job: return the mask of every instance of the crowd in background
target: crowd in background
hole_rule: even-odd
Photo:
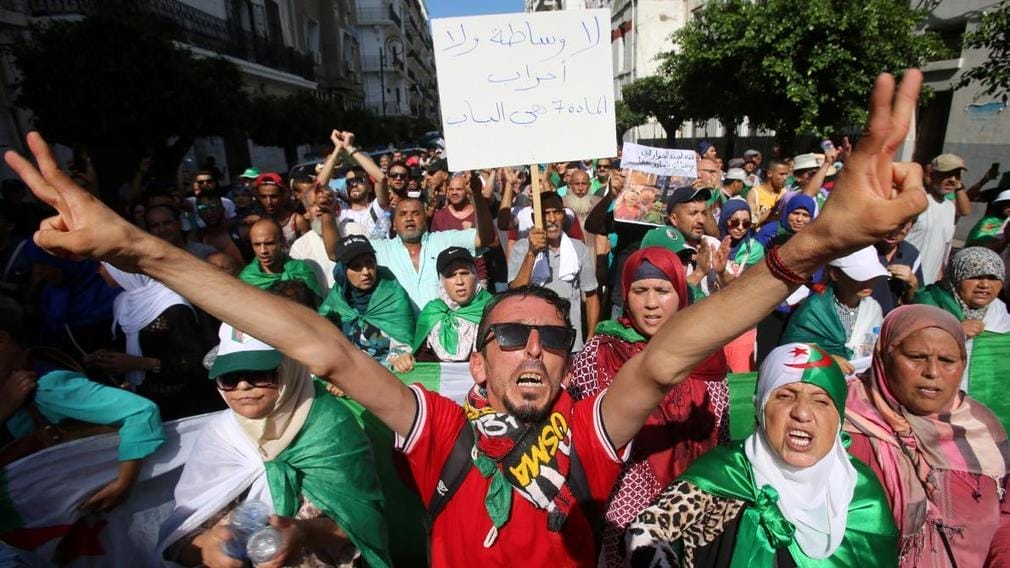
[[[746,531],[759,532],[775,549],[799,547],[805,557],[871,565],[980,566],[1010,545],[1004,525],[1007,447],[1004,417],[957,393],[971,386],[973,344],[984,334],[1010,334],[1006,289],[1010,188],[986,188],[999,172],[987,171],[969,188],[963,159],[943,153],[925,166],[926,211],[874,244],[833,260],[756,324],[700,362],[666,394],[644,424],[601,506],[600,554],[605,565],[728,565]],[[831,204],[832,192],[854,149],[846,137],[791,156],[765,156],[752,149],[730,158],[706,141],[697,148],[697,180],[690,186],[667,188],[663,212],[653,225],[621,222],[614,206],[626,183],[620,155],[563,163],[452,172],[441,149],[369,153],[356,146],[353,132],[332,131],[333,151],[317,164],[284,174],[247,168],[226,188],[216,167],[193,172],[184,188],[137,173],[120,213],[136,226],[242,281],[323,315],[355,347],[391,371],[407,373],[424,362],[467,362],[493,338],[527,345],[531,333],[481,321],[504,292],[543,287],[560,306],[571,333],[540,325],[537,336],[542,347],[572,353],[563,385],[573,402],[600,397],[626,362],[643,351],[673,314],[712,298],[785,245]],[[31,239],[40,221],[51,214],[18,180],[6,180],[0,205],[0,375],[4,443],[24,438],[43,420],[57,424],[69,418],[119,429],[120,475],[86,502],[94,510],[110,509],[126,498],[140,462],[164,442],[161,422],[231,407],[238,382],[257,388],[280,388],[267,425],[291,432],[281,446],[250,418],[237,423],[267,460],[289,459],[312,424],[345,424],[344,410],[329,406],[345,394],[335,385],[311,382],[305,370],[264,344],[236,349],[233,329],[157,280],[106,263],[51,257]],[[365,520],[382,518],[374,479],[361,475],[367,490],[354,498],[310,488],[286,506],[285,514],[302,519],[327,518],[345,531],[350,547],[314,546],[302,565],[382,565],[390,560],[383,540]],[[730,452],[728,375],[758,371],[757,429],[738,453]],[[235,503],[213,507],[194,525],[182,519],[163,556],[190,566],[208,559],[202,546],[226,520]],[[750,513],[761,508],[764,483],[778,488],[780,513],[796,533],[778,537]],[[985,202],[986,213],[960,247],[953,230],[974,202]],[[939,386],[892,379],[923,363],[940,377]],[[341,439],[355,440],[359,471],[369,441],[341,425]],[[747,455],[758,483],[729,480]],[[252,358],[230,363],[243,349],[278,357],[263,367]],[[334,469],[355,461],[319,440]],[[824,447],[816,464],[797,457],[810,444]],[[786,429],[770,408],[811,426]],[[838,435],[843,429],[852,438],[851,463]],[[5,445],[4,465],[26,453]],[[485,402],[471,397],[466,408],[482,416]],[[855,506],[860,503],[884,509],[876,518]],[[534,215],[533,185],[539,182],[539,213]],[[330,525],[317,529],[320,540],[332,533]]]

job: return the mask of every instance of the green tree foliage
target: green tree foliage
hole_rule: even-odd
[[[1010,0],[1005,0],[994,10],[983,14],[978,28],[965,35],[965,47],[972,49],[989,49],[989,55],[981,64],[966,71],[961,77],[958,87],[963,87],[973,82],[980,82],[983,88],[981,94],[1000,98],[1005,104],[1010,98]]]
[[[171,43],[171,25],[124,3],[101,9],[77,22],[58,21],[31,28],[29,38],[10,47],[20,73],[16,103],[33,111],[36,127],[55,143],[84,145],[91,154],[101,185],[106,192],[131,177],[142,155],[153,153],[157,170],[166,175],[174,171],[195,136],[224,134],[236,126],[246,99],[241,90],[241,75],[234,65],[221,59],[200,59]]]
[[[745,0],[714,0],[708,3],[690,23],[673,34],[675,50],[663,55],[662,74],[669,80],[679,83],[686,117],[693,119],[717,118],[728,126],[738,124],[746,115],[752,124],[775,130],[784,151],[790,151],[796,133],[826,134],[865,121],[865,101],[876,75],[883,71],[899,72],[908,67],[920,65],[940,48],[935,35],[915,31],[925,15],[899,0],[768,0],[756,2]]]
[[[685,90],[680,87],[677,76],[668,76],[660,75],[639,78],[623,86],[622,91],[622,98],[630,111],[642,115],[655,117],[666,131],[668,145],[672,145],[676,131],[684,121],[694,117],[688,115],[684,95]],[[645,120],[634,123],[640,125]]]
[[[616,132],[617,140],[620,141],[626,131],[645,122],[649,118],[647,113],[633,111],[625,100],[620,100],[615,103]]]
[[[249,137],[257,144],[267,146],[279,146],[284,148],[286,160],[292,165],[297,162],[297,147],[304,144],[328,144],[330,132],[335,128],[355,132],[357,144],[367,147],[392,141],[407,141],[419,138],[422,133],[435,128],[432,124],[413,117],[399,116],[380,117],[366,110],[345,110],[335,103],[321,99],[308,92],[283,97],[266,95],[252,97],[248,106],[244,126]]]

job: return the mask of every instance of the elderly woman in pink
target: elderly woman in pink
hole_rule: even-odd
[[[1006,498],[1009,449],[1005,428],[988,408],[958,390],[966,361],[965,336],[959,321],[949,313],[933,306],[909,305],[896,308],[884,319],[871,370],[862,377],[850,380],[844,427],[853,440],[849,452],[872,467],[885,489],[897,525],[901,531],[900,565],[904,567],[969,567],[1010,565],[1010,505]]]

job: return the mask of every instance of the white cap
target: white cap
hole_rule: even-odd
[[[997,195],[993,201],[993,203],[1003,202],[1010,201],[1010,189],[1002,191]]]
[[[815,169],[820,167],[816,155],[812,153],[808,153],[806,154],[800,154],[795,156],[793,162],[793,170]]]
[[[881,276],[887,276],[889,273],[885,267],[880,263],[876,248],[872,246],[868,246],[853,253],[847,256],[839,258],[829,262],[829,266],[835,267],[841,270],[851,279],[860,282],[865,282]]]
[[[727,171],[724,178],[724,182],[728,181],[735,180],[746,182],[747,178],[747,172],[741,168],[732,168]]]

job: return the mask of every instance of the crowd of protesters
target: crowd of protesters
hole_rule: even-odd
[[[185,189],[143,178],[128,208],[118,216],[61,172],[47,145],[34,133],[27,142],[39,169],[12,153],[6,158],[24,181],[6,181],[0,209],[0,406],[4,465],[39,449],[23,443],[40,424],[77,421],[120,431],[119,475],[85,501],[84,508],[107,512],[128,498],[142,461],[166,441],[161,421],[223,410],[206,428],[176,487],[174,508],[153,558],[184,565],[241,566],[227,551],[230,516],[243,500],[267,501],[285,546],[270,566],[392,566],[398,537],[386,524],[403,504],[384,499],[371,444],[346,404],[360,404],[393,432],[402,474],[427,508],[431,565],[640,566],[997,566],[1010,564],[1007,419],[965,393],[988,376],[969,365],[985,334],[1010,334],[1005,289],[1010,189],[987,191],[993,170],[966,189],[964,159],[943,153],[924,167],[891,163],[917,98],[920,75],[911,70],[899,88],[885,75],[874,86],[868,127],[855,147],[846,137],[791,156],[722,156],[711,142],[699,145],[694,185],[671,188],[654,225],[622,222],[613,211],[626,182],[618,157],[451,173],[442,150],[372,156],[356,145],[353,132],[333,130],[333,151],[313,170],[289,176],[248,168],[227,188],[215,168],[196,171]],[[408,380],[414,367],[428,362],[467,363],[475,383],[461,405]],[[730,374],[757,372],[754,432],[741,442],[730,440]],[[963,249],[954,251],[954,228],[974,200],[989,203]]]

